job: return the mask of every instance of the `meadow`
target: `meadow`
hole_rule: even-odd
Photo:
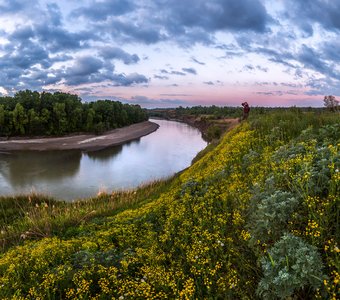
[[[102,194],[95,198],[66,204],[41,195],[0,198],[1,253],[0,258],[0,299],[255,299],[338,299],[340,295],[340,118],[339,112],[310,111],[293,108],[255,113],[224,135],[219,142],[198,155],[191,167],[165,181],[154,182],[131,191]]]

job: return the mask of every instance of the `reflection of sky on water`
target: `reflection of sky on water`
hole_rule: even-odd
[[[47,151],[43,152],[35,151],[17,151],[7,155],[6,168],[0,168],[0,173],[10,181],[19,187],[29,184],[34,179],[51,181],[60,179],[60,177],[72,177],[76,175],[79,169],[81,158],[82,156],[80,151]]]
[[[149,135],[123,145],[95,152],[84,153],[64,151],[55,152],[20,152],[9,155],[0,155],[0,184],[1,194],[30,192],[33,186],[35,191],[45,193],[63,199],[75,199],[94,195],[100,190],[110,191],[116,189],[132,188],[151,180],[167,177],[189,166],[193,158],[206,144],[202,139],[198,130],[182,123],[160,120],[152,120],[161,126],[157,131]]]

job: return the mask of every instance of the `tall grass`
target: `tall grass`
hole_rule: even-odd
[[[310,127],[316,132],[321,126],[328,125],[339,124],[340,117],[340,113],[329,112],[317,110],[318,111],[305,111],[299,108],[291,108],[287,109],[278,109],[266,114],[255,114],[255,116],[251,116],[250,121],[252,128],[256,129],[256,133],[263,142],[270,143],[278,138],[282,141],[286,142],[293,138],[296,138],[304,130]]]
[[[52,198],[33,193],[29,195],[21,195],[10,197],[0,197],[0,244],[2,251],[6,251],[9,247],[20,244],[27,240],[38,239],[54,236],[70,236],[76,227],[84,223],[114,215],[124,210],[128,209],[135,208],[155,199],[162,193],[169,189],[176,180],[176,176],[170,179],[155,181],[142,185],[136,189],[112,192],[111,194],[101,193],[97,196],[89,199],[77,200],[73,202],[58,201]]]

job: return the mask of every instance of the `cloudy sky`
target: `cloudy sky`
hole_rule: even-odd
[[[140,104],[144,107],[160,107],[202,105],[239,105],[244,100],[255,106],[322,106],[324,95],[334,95],[340,99],[340,0],[131,0],[60,0],[56,1],[40,0],[0,0],[0,95],[13,95],[16,91],[25,89],[69,92],[78,94],[83,100],[111,99]]]

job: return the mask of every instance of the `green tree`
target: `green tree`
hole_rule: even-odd
[[[339,102],[334,96],[330,95],[329,96],[325,96],[324,99],[324,106],[332,111],[334,111],[338,110],[339,106]]]
[[[54,130],[56,134],[60,135],[66,132],[67,130],[67,122],[65,108],[65,103],[54,103],[53,105],[54,125]]]
[[[142,110],[140,106],[124,104],[118,101],[104,100],[100,100],[89,103],[82,103],[81,99],[76,95],[61,92],[51,93],[44,92],[40,93],[34,91],[27,90],[17,92],[14,97],[0,97],[0,106],[2,107],[0,111],[0,135],[28,134],[57,135],[65,134],[70,132],[89,131],[100,133],[107,130],[147,120],[148,117],[145,110]]]
[[[0,135],[4,135],[5,133],[5,110],[4,105],[0,105]]]
[[[13,112],[13,123],[15,131],[15,133],[20,133],[18,134],[24,135],[25,133],[25,125],[26,125],[28,121],[26,112],[25,111],[23,106],[19,103],[17,103]]]
[[[31,135],[38,134],[44,134],[43,128],[40,127],[42,127],[41,120],[39,116],[33,108],[28,111],[28,131],[27,133]]]
[[[66,118],[69,120],[69,130],[73,132],[80,131],[81,131],[83,126],[82,121],[82,111],[83,111],[81,107],[77,107],[71,112],[70,117]]]
[[[20,91],[16,93],[14,97],[24,108],[27,111],[32,108],[36,111],[39,111],[40,109],[40,102],[41,104],[40,94],[36,91],[27,90],[23,91]]]
[[[43,134],[47,134],[47,135],[51,134],[51,133],[53,129],[53,124],[51,121],[51,115],[50,111],[46,108],[43,108],[41,112],[40,118],[40,122],[42,127],[42,130],[41,130]]]
[[[0,126],[3,126],[5,121],[5,112],[4,105],[0,105]]]
[[[93,131],[94,129],[94,121],[95,113],[94,109],[90,108],[88,111],[87,115],[86,124],[86,130],[89,131]]]

